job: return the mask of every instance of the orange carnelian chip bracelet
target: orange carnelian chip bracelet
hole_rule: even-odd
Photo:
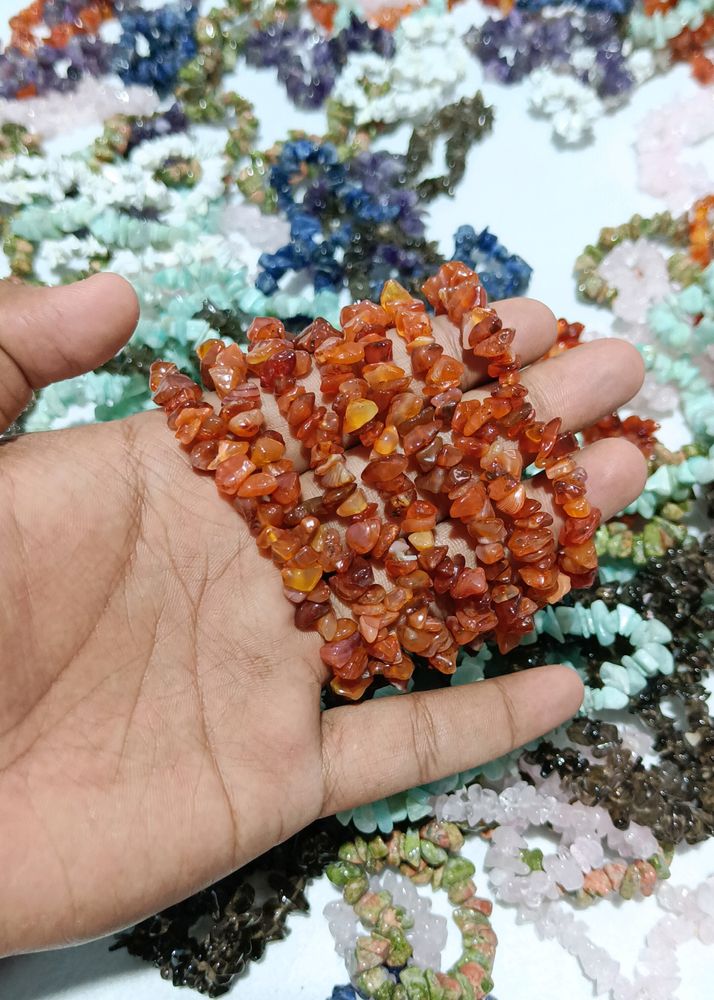
[[[709,195],[697,201],[692,208],[689,231],[690,241],[689,255],[700,267],[705,268],[711,261],[714,255],[714,195]]]
[[[511,346],[516,332],[503,326],[476,274],[460,262],[448,262],[422,286],[427,301],[461,330],[462,341],[494,380],[490,395],[479,400],[463,398],[464,362],[446,354],[434,337],[427,307],[393,280],[386,283],[379,304],[363,300],[341,310],[341,331],[319,318],[293,339],[276,318],[255,319],[248,331],[249,350],[212,339],[198,348],[202,381],[220,400],[219,412],[204,398],[201,388],[169,362],[158,361],[151,368],[151,390],[195,469],[213,474],[218,490],[243,514],[260,549],[280,567],[285,595],[294,606],[297,628],[317,630],[324,641],[320,656],[332,673],[335,694],[359,699],[377,674],[403,688],[413,671],[415,654],[443,673],[454,672],[459,647],[494,638],[505,653],[533,628],[534,611],[561,598],[572,587],[590,586],[598,566],[593,539],[601,515],[586,499],[585,471],[577,466],[575,436],[560,431],[561,421],[538,422],[520,379],[519,362]],[[265,425],[262,394],[271,392],[292,435],[298,440],[321,493],[306,498],[281,434]],[[543,471],[564,521],[556,539],[552,516],[527,494],[522,472],[530,464]],[[472,545],[473,561],[451,552],[436,523],[446,517],[459,524]],[[358,443],[370,451],[359,481],[347,463],[345,450]],[[412,373],[393,362],[393,331],[405,341]],[[320,377],[320,398],[300,383],[315,367]]]
[[[87,4],[78,11],[72,21],[66,21],[55,24],[43,34],[43,23],[46,0],[33,0],[33,3],[8,20],[11,31],[10,45],[27,55],[32,54],[38,47],[64,48],[76,35],[96,34],[104,21],[115,17],[114,4],[109,0],[88,0]]]

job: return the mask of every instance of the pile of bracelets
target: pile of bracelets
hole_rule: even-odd
[[[592,585],[598,561],[593,540],[601,515],[586,499],[585,471],[576,464],[576,436],[560,431],[561,420],[538,421],[519,376],[520,362],[511,347],[516,331],[503,327],[476,274],[455,261],[444,265],[422,288],[430,306],[456,326],[465,348],[496,382],[486,400],[466,399],[461,388],[466,365],[437,344],[425,305],[392,280],[385,285],[379,304],[362,301],[341,310],[341,332],[320,318],[291,339],[278,319],[255,319],[247,331],[248,353],[214,338],[198,347],[203,384],[219,396],[219,413],[203,396],[200,386],[170,363],[157,361],[151,367],[151,388],[194,469],[214,473],[218,492],[233,499],[264,552],[280,567],[285,596],[295,605],[295,625],[301,629],[315,628],[324,641],[320,656],[333,675],[332,691],[352,699],[362,696],[376,674],[402,685],[412,676],[414,654],[445,675],[455,672],[458,649],[493,637],[504,654],[533,628],[533,613],[577,587]],[[556,537],[551,516],[527,492],[521,474],[530,465],[543,470],[564,523]],[[437,537],[439,509],[465,528],[474,550],[474,566]],[[302,449],[321,494],[303,497],[299,477],[278,426],[290,432]],[[370,450],[359,481],[345,458],[346,441]],[[412,373],[394,362],[392,332],[404,341]],[[271,427],[263,406],[263,393],[274,396],[281,421]],[[315,367],[324,405],[301,383]],[[392,589],[376,584],[373,565],[381,564]],[[431,612],[436,599],[441,615]]]

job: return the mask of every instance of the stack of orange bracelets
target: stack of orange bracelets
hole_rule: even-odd
[[[385,285],[379,304],[362,301],[341,310],[341,331],[317,318],[299,335],[291,338],[277,318],[256,318],[247,332],[249,350],[211,339],[198,349],[204,386],[218,395],[219,412],[204,398],[201,387],[168,362],[158,361],[151,368],[151,389],[195,469],[214,474],[217,488],[243,515],[260,548],[280,568],[285,596],[294,605],[297,628],[317,630],[324,641],[320,655],[333,674],[332,691],[351,700],[360,698],[377,674],[403,688],[414,670],[414,654],[445,675],[454,671],[459,647],[496,639],[502,653],[512,649],[531,628],[536,610],[593,581],[598,564],[593,539],[601,514],[586,499],[586,473],[576,464],[577,438],[560,430],[560,419],[538,422],[520,379],[519,360],[512,348],[515,330],[504,328],[476,274],[460,262],[448,262],[422,286],[424,295],[437,314],[445,314],[492,379],[490,394],[478,400],[463,398],[464,362],[446,354],[435,338],[426,305],[392,280]],[[281,434],[266,427],[262,393],[270,393],[311,468],[315,495],[307,497]],[[556,536],[553,517],[527,493],[523,470],[532,466],[544,472],[563,523]],[[392,330],[406,342],[412,374],[393,362]],[[345,452],[358,444],[369,450],[360,478],[351,469]],[[456,531],[466,532],[472,560],[449,549]],[[315,365],[319,374],[322,402],[301,383]]]

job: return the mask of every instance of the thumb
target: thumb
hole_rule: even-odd
[[[22,285],[11,281],[0,281],[0,432],[4,431],[26,407],[34,390],[89,371],[108,361],[128,340],[136,325],[139,311],[137,298],[129,283],[117,275],[101,273],[71,285],[49,288]]]

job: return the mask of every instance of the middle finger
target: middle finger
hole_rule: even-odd
[[[644,364],[641,356],[635,347],[623,340],[608,338],[583,344],[558,356],[532,365],[523,372],[521,382],[528,390],[530,403],[534,408],[537,419],[546,423],[556,417],[561,417],[563,431],[579,431],[618,409],[634,397],[641,387],[644,376]],[[491,386],[485,385],[464,394],[464,399],[483,399],[490,394]]]

